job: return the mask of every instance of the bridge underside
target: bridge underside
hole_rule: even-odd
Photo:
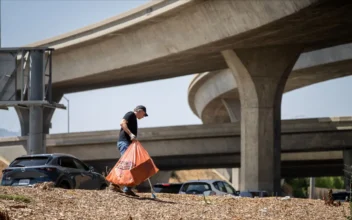
[[[240,167],[240,155],[236,154],[224,154],[220,155],[190,155],[176,156],[171,158],[169,157],[152,157],[157,167],[162,171],[182,170],[193,169],[227,168],[231,168]],[[309,177],[332,176],[343,176],[343,158],[339,159],[310,160],[298,160],[282,161],[281,166],[282,178],[299,177]],[[113,160],[109,159],[110,160],[94,160],[86,161],[84,162],[94,167],[96,171],[101,173],[111,169],[116,163],[118,159]]]
[[[318,1],[314,4],[307,4],[315,1],[278,1],[260,4],[248,3],[239,3],[242,1],[194,1],[189,6],[170,16],[164,17],[156,22],[151,20],[152,24],[143,23],[143,28],[133,27],[87,42],[82,42],[70,47],[64,47],[57,49],[54,58],[53,71],[57,73],[53,81],[53,88],[65,93],[76,92],[108,87],[169,78],[201,72],[223,69],[228,67],[221,54],[222,50],[238,48],[247,48],[293,44],[304,44],[307,51],[350,42],[352,38],[349,30],[352,4],[348,1],[343,0],[327,1]],[[140,47],[141,42],[148,47]],[[199,19],[201,16],[208,19]],[[193,28],[197,26],[197,31]]]

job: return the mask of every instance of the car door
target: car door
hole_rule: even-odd
[[[217,195],[223,195],[227,194],[227,192],[225,186],[222,181],[216,181],[218,182],[214,182],[213,184],[216,189],[217,189]]]
[[[223,182],[224,185],[227,192],[228,193],[234,195],[236,195],[236,191],[231,185],[226,182]]]
[[[87,189],[87,183],[85,182],[89,181],[89,177],[91,179],[87,174],[86,176],[83,169],[82,171],[82,168],[78,166],[73,157],[60,157],[59,160],[59,165],[62,167],[65,174],[67,176],[70,178],[73,183],[74,181],[74,188],[81,189]]]
[[[100,187],[99,179],[97,177],[93,172],[91,172],[87,166],[79,160],[74,158],[73,160],[74,162],[81,174],[80,181],[81,179],[81,185],[82,189],[99,189]]]
[[[62,169],[65,177],[70,179],[70,180],[73,184],[72,188],[77,188],[78,185],[79,187],[79,178],[80,172],[78,171],[76,166],[71,157],[61,157],[59,158],[58,159],[58,164]],[[77,182],[78,180],[78,184]]]

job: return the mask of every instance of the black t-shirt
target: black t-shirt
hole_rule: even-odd
[[[127,121],[127,126],[130,131],[136,136],[137,136],[137,131],[138,127],[137,122],[137,118],[133,111],[129,111],[131,112],[127,112],[123,118],[124,119]],[[119,141],[127,141],[131,142],[130,136],[121,128],[119,136]]]

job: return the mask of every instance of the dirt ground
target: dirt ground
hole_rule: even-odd
[[[129,220],[164,219],[182,220],[189,219],[230,219],[234,220],[247,219],[255,220],[258,219],[273,219],[277,220],[298,219],[321,220],[325,219],[330,220],[339,220],[346,219],[343,213],[350,214],[347,202],[340,207],[326,206],[322,200],[296,199],[282,200],[280,198],[236,198],[228,196],[212,196],[206,197],[206,203],[202,196],[190,195],[166,194],[157,194],[157,200],[152,200],[150,193],[140,194],[140,198],[132,198],[108,189],[100,191],[52,189],[29,188],[15,187],[6,187],[0,186],[0,210],[7,210],[11,220],[14,219],[39,220],[43,219],[57,220],[90,219],[95,220],[102,219],[106,220],[113,219]],[[23,201],[4,200],[3,195],[20,195]]]

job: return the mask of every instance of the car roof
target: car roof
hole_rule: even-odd
[[[64,156],[76,158],[76,157],[70,154],[60,153],[52,153],[48,154],[39,154],[23,155],[16,158],[33,157],[44,157],[42,156],[46,157],[44,156],[51,157],[49,156],[54,157],[60,157]]]
[[[339,192],[335,192],[331,193],[334,195],[335,194],[347,194],[351,193],[346,191],[343,191]]]
[[[209,184],[220,181],[222,182],[226,182],[227,181],[216,179],[205,179],[201,180],[190,180],[183,183],[193,183],[197,182],[202,183],[211,183]]]
[[[157,184],[153,184],[156,185],[179,185],[184,183],[155,183]]]

